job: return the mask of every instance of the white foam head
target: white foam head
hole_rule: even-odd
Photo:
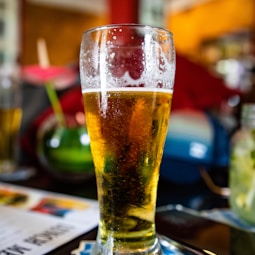
[[[80,55],[80,72],[82,88],[83,92],[88,89],[98,89],[96,88],[113,89],[126,87],[139,88],[143,87],[150,88],[165,89],[173,91],[174,80],[176,64],[175,63],[175,52],[171,33],[163,29],[149,27],[148,26],[131,26],[131,30],[126,30],[117,26],[91,30],[83,34]],[[136,31],[136,33],[130,33]]]

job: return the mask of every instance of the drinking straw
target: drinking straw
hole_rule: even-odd
[[[54,112],[59,126],[65,126],[65,120],[61,105],[56,92],[54,88],[54,84],[52,80],[48,80],[45,85],[47,94],[48,96]],[[48,54],[45,40],[41,38],[37,40],[37,47],[39,63],[40,67],[45,69],[50,68],[50,66]]]

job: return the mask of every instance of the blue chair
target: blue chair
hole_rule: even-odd
[[[161,167],[160,178],[183,184],[188,183],[193,183],[201,179],[200,168],[202,167],[208,171],[214,167],[224,167],[228,165],[229,161],[229,137],[228,133],[215,117],[202,111],[188,110],[177,110],[172,112],[169,125],[163,156]]]

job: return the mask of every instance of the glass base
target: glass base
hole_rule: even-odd
[[[96,242],[94,246],[91,254],[94,255],[162,255],[161,248],[158,239],[156,239],[154,243],[148,248],[148,244],[147,246],[144,242],[144,247],[143,247],[139,249],[130,249],[130,247],[125,249],[126,248],[122,246],[120,247],[116,246],[114,249],[111,240],[103,246]]]
[[[158,235],[158,240],[159,248],[160,250],[158,254],[165,255],[201,255],[210,254],[190,246],[180,243],[169,238],[161,235]],[[80,247],[72,252],[71,254],[74,255],[85,255],[83,254],[89,255],[93,255],[95,254],[96,242],[94,241],[82,241],[84,242],[80,243]],[[152,251],[145,253],[136,252],[137,255],[146,254],[156,254],[154,253],[149,253]],[[111,255],[113,254],[102,253],[101,254]]]

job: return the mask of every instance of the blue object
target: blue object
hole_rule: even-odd
[[[169,125],[163,156],[161,167],[161,178],[163,178],[178,183],[191,183],[195,182],[201,178],[199,170],[202,166],[209,170],[214,166],[227,166],[229,157],[229,138],[227,132],[215,118],[202,111],[186,110],[172,112]]]

